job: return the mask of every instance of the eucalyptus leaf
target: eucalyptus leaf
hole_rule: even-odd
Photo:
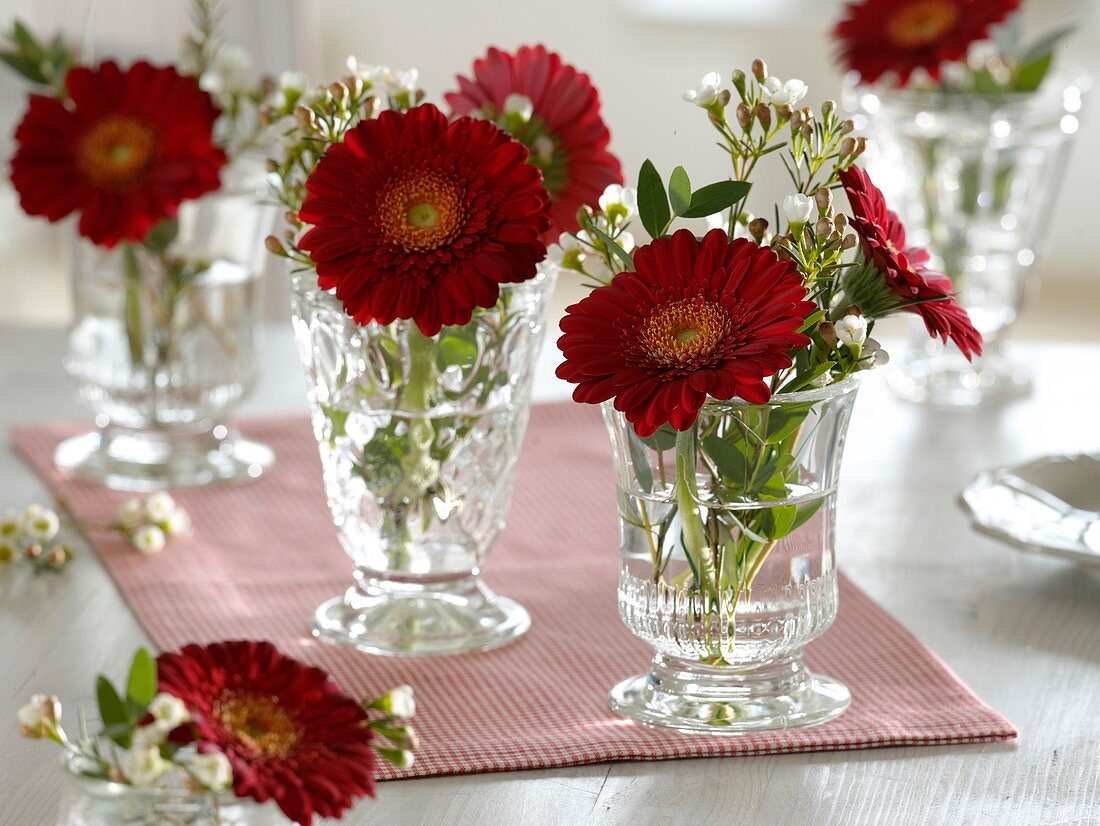
[[[797,506],[797,513],[792,524],[790,529],[792,532],[800,527],[808,521],[821,507],[826,499],[822,497]]]
[[[700,218],[715,214],[730,207],[745,197],[751,188],[751,183],[740,181],[721,181],[703,187],[692,194],[689,207],[680,215],[685,218]]]
[[[688,210],[691,200],[691,188],[689,176],[683,166],[677,166],[670,176],[668,189],[672,210],[674,214],[681,216]]]
[[[791,504],[764,509],[764,513],[760,532],[767,534],[769,539],[773,541],[781,539],[789,534],[793,529],[798,509],[796,505]]]
[[[130,726],[131,722],[130,715],[127,707],[109,680],[100,674],[96,682],[96,694],[100,718],[105,727],[120,726]],[[119,746],[128,747],[126,734],[119,734],[111,737]]]
[[[175,239],[178,233],[178,221],[172,217],[160,222],[153,227],[144,240],[143,246],[152,252],[157,253],[163,252]]]
[[[702,439],[702,448],[706,455],[711,459],[724,482],[735,487],[744,487],[751,475],[749,459],[729,441],[718,436],[712,435]]]
[[[44,84],[48,82],[45,76],[38,65],[33,61],[20,54],[10,52],[1,52],[0,59],[16,72],[32,82],[40,84]]]
[[[1055,30],[1040,38],[1027,49],[1019,58],[1020,66],[1035,62],[1052,53],[1058,43],[1074,31],[1074,26],[1066,26]]]
[[[781,442],[794,432],[805,420],[814,403],[805,403],[794,405],[786,405],[782,408],[772,408],[765,435],[766,443],[773,444]]]
[[[28,29],[20,21],[16,20],[13,25],[13,30],[11,36],[12,40],[19,46],[22,53],[29,58],[33,60],[40,60],[44,55],[44,51],[42,47]]]
[[[646,160],[640,170],[638,180],[637,199],[639,216],[644,227],[651,237],[655,239],[662,236],[671,218],[668,200],[660,174],[650,160]]]
[[[1036,59],[1021,65],[1014,78],[1013,89],[1018,92],[1033,92],[1039,89],[1048,73],[1053,60],[1053,52],[1049,51]]]
[[[641,441],[654,450],[662,451],[671,449],[675,446],[677,430],[666,424],[662,426],[650,436],[646,437],[642,437]]]

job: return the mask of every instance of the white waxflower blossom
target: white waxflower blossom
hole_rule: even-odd
[[[172,764],[162,758],[159,746],[151,743],[146,743],[133,746],[121,754],[118,767],[125,779],[134,786],[151,786],[172,767]]]
[[[533,116],[533,102],[528,96],[516,93],[511,93],[505,99],[503,105],[503,112],[506,114],[518,114],[523,121],[530,121]]]
[[[158,524],[166,521],[177,508],[175,501],[169,494],[163,492],[154,494],[147,499],[145,503],[145,509],[146,515],[151,522]]]
[[[200,753],[190,747],[177,752],[176,759],[204,788],[210,791],[219,792],[227,789],[233,784],[233,774],[232,767],[227,757],[221,752]]]
[[[191,717],[185,703],[175,696],[163,692],[157,694],[150,703],[147,710],[153,716],[155,725],[166,731],[170,731],[185,723],[189,722]]]
[[[181,507],[177,507],[163,523],[163,529],[168,537],[185,535],[190,532],[191,522],[188,512]]]
[[[21,537],[23,532],[21,516],[11,509],[8,509],[0,519],[0,539],[5,539],[13,541]]]
[[[166,537],[164,531],[156,525],[144,525],[135,530],[131,536],[131,545],[141,553],[152,554],[161,552],[166,544]]]
[[[543,134],[536,137],[531,148],[531,152],[534,157],[549,161],[553,159],[555,151],[555,145],[554,140],[547,135]]]
[[[826,386],[831,383],[832,377],[826,370],[826,372],[816,377],[810,381],[810,385],[815,388],[821,388]]]
[[[599,197],[598,205],[603,213],[622,221],[628,220],[637,213],[637,193],[635,189],[618,184],[610,184]]]
[[[632,233],[625,231],[618,234],[615,238],[616,241],[623,250],[628,253],[632,252],[636,246],[636,241]]]
[[[201,89],[212,96],[216,97],[224,93],[227,89],[227,85],[224,77],[216,69],[208,69],[199,78],[198,84]]]
[[[782,205],[782,209],[785,217],[789,224],[793,226],[805,225],[811,218],[816,208],[814,200],[810,197],[801,193],[785,196]]]
[[[57,698],[51,696],[36,694],[17,711],[17,718],[22,736],[30,738],[40,738],[46,736],[45,726],[47,722],[59,723],[61,718],[61,705]]]
[[[120,507],[116,515],[116,522],[119,528],[123,530],[131,530],[136,527],[143,519],[145,510],[145,506],[141,499],[135,498],[127,501]]]
[[[585,273],[591,278],[603,283],[609,282],[622,269],[611,269],[602,256],[593,255],[586,258],[583,265]]]
[[[413,688],[408,685],[401,685],[396,687],[389,692],[389,712],[394,716],[402,718],[410,718],[414,716],[416,708]]]
[[[861,347],[866,339],[868,324],[866,319],[861,315],[850,314],[845,316],[835,324],[835,329],[838,339],[846,345],[857,348]]]
[[[57,513],[38,504],[33,504],[24,510],[21,519],[22,533],[31,539],[40,542],[48,542],[56,536],[60,528],[60,519]]]
[[[796,106],[808,93],[808,86],[802,81],[798,79],[792,79],[784,82],[775,77],[768,77],[762,82],[761,95],[762,102],[773,104],[777,106],[784,105]]]
[[[888,353],[875,338],[869,337],[865,341],[862,350],[862,354],[861,365],[863,369],[870,369],[883,366],[889,363],[890,358]]]
[[[292,90],[300,93],[304,91],[309,83],[307,77],[304,72],[296,71],[282,71],[279,76],[277,85],[279,89],[286,90]]]
[[[711,72],[704,76],[698,86],[683,93],[682,98],[686,101],[702,107],[706,107],[712,104],[717,98],[721,90],[722,77],[718,72]]]
[[[546,260],[563,269],[577,269],[580,265],[586,251],[581,240],[575,235],[568,233],[562,233],[557,242],[549,245],[547,249]]]
[[[707,230],[719,229],[724,231],[728,230],[732,208],[728,208],[718,213],[707,216],[704,219]],[[739,221],[735,223],[732,239],[740,238],[751,239],[751,235],[748,230],[748,223],[753,220],[753,216],[749,214],[744,217],[744,221]]]
[[[131,741],[133,746],[144,745],[160,745],[166,741],[168,733],[158,725],[154,723],[144,726],[138,726],[134,728]]]

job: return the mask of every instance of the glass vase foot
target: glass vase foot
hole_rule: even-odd
[[[349,589],[345,595],[325,602],[314,613],[312,623],[314,636],[332,643],[353,647],[369,653],[396,656],[424,656],[456,654],[493,649],[514,641],[530,628],[530,617],[526,609],[512,600],[498,596],[475,578],[435,584],[383,582],[363,577],[360,584]]]
[[[729,735],[818,725],[840,716],[850,706],[850,694],[846,686],[832,678],[810,674],[798,658],[747,670],[726,666],[708,666],[700,663],[658,655],[649,673],[624,680],[612,689],[609,698],[612,711],[648,726],[669,728],[687,733]]]
[[[108,427],[67,439],[58,445],[54,454],[55,466],[118,490],[151,491],[167,488],[201,486],[221,482],[244,481],[257,478],[274,462],[274,452],[263,444],[242,438],[229,428],[220,425],[207,432],[183,434],[171,431],[140,431]]]
[[[901,399],[943,407],[968,407],[1005,402],[1024,397],[1030,394],[1032,387],[1031,377],[1027,369],[1009,360],[999,352],[992,351],[969,362],[958,353],[946,352],[929,353],[918,351],[909,354],[889,376],[890,387]]]

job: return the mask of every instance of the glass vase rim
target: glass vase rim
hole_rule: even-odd
[[[938,109],[944,111],[963,111],[977,107],[983,112],[1012,111],[1041,111],[1045,109],[1064,110],[1063,97],[1066,90],[1075,86],[1083,95],[1092,92],[1092,74],[1081,66],[1073,63],[1061,63],[1044,81],[1039,88],[1030,92],[1011,91],[995,96],[978,93],[933,89],[894,88],[881,82],[863,83],[857,74],[850,72],[844,78],[844,87],[858,94],[872,92],[885,105],[898,104]]]
[[[180,786],[137,786],[109,779],[88,775],[80,771],[77,765],[82,758],[78,755],[66,753],[60,758],[61,770],[69,781],[78,784],[89,793],[96,794],[105,797],[120,797],[124,796],[141,798],[153,801],[164,799],[193,798],[197,800],[213,800],[220,806],[248,804],[254,802],[251,798],[236,797],[231,788],[219,793],[203,790],[193,791]]]

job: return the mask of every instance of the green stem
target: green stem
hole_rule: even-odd
[[[144,340],[142,320],[141,299],[142,277],[134,245],[124,243],[121,250],[125,280],[124,313],[124,323],[132,365],[135,368],[144,364]]]
[[[695,427],[686,431],[678,431],[676,437],[676,476],[674,494],[681,526],[683,547],[695,570],[697,579],[697,588],[717,599],[715,565],[706,536],[700,510],[696,471],[697,458],[695,444]]]

